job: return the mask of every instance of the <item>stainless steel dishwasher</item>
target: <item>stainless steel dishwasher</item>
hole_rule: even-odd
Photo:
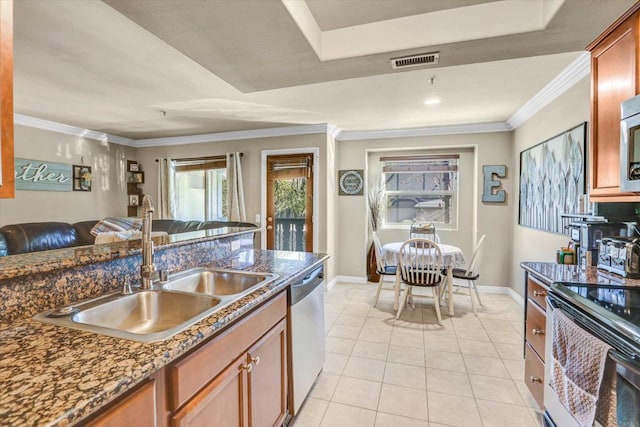
[[[292,415],[297,414],[303,402],[321,371],[325,360],[324,305],[324,281],[323,266],[314,270],[304,277],[294,281],[289,290],[290,302],[290,338],[292,382]]]

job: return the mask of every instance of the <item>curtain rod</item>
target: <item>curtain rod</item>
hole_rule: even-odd
[[[226,155],[221,155],[217,156],[206,156],[202,157],[182,158],[175,158],[171,160],[175,161],[187,161],[208,160],[221,160],[226,158]],[[244,152],[240,152],[240,156],[241,158],[244,156]],[[155,161],[156,163],[160,161],[162,159],[156,158]],[[231,156],[233,156],[233,153],[231,153]]]

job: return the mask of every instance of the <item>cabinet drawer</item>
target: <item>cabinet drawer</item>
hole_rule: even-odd
[[[286,291],[279,295],[229,329],[216,336],[210,341],[178,362],[169,367],[169,381],[172,391],[169,401],[169,410],[174,411],[182,405],[193,396],[241,354],[277,323],[286,316],[287,308]]]
[[[545,341],[546,313],[541,310],[538,306],[529,299],[527,301],[526,337],[528,343],[536,352],[540,358],[544,361],[545,353]]]
[[[525,382],[540,408],[544,408],[544,401],[543,397],[544,391],[544,364],[528,344],[525,347]]]
[[[541,307],[546,312],[546,302],[547,290],[542,283],[533,277],[529,275],[527,283],[527,297],[533,301]]]

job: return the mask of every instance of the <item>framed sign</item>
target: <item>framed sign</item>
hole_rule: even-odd
[[[91,171],[91,167],[82,165],[73,165],[73,191],[91,191],[92,176]]]
[[[363,170],[340,170],[338,175],[339,191],[339,195],[363,195],[364,185]]]
[[[26,159],[15,158],[14,162],[15,168],[15,190],[49,191],[72,191],[72,187],[73,177],[71,164],[65,164]]]

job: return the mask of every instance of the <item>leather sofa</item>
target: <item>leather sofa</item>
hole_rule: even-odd
[[[77,222],[73,224],[58,222],[48,222],[28,223],[7,225],[0,228],[0,256],[4,256],[93,244],[96,238],[89,233],[98,220]],[[207,221],[153,220],[152,225],[152,231],[161,231],[172,234],[225,227],[256,227],[255,224],[241,222]]]

